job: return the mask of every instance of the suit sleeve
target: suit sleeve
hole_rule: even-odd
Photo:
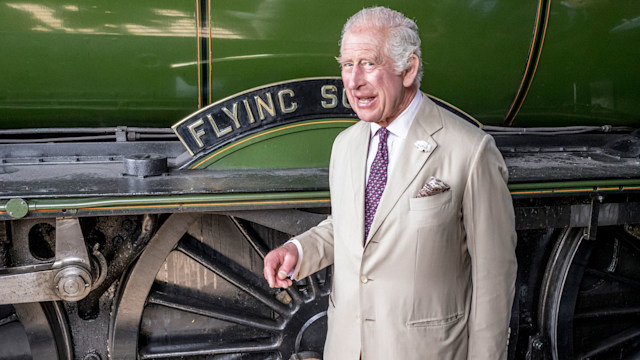
[[[491,136],[485,134],[475,158],[472,161],[463,199],[463,220],[467,238],[467,244],[472,264],[472,299],[469,322],[469,338],[468,359],[484,359],[489,360],[506,359],[509,323],[514,293],[517,265],[515,253],[516,241],[514,211],[511,197],[507,187],[508,169]]]
[[[334,254],[334,218],[330,215],[327,219],[319,223],[318,225],[295,237],[299,242],[302,248],[304,255],[298,272],[295,276],[299,279],[306,277],[324,268],[333,264]],[[333,184],[334,168],[337,154],[341,154],[338,144],[342,134],[340,134],[334,143],[331,156],[329,170],[329,183],[331,188]],[[332,198],[332,204],[334,203]]]
[[[333,264],[333,252],[334,248],[333,243],[333,220],[330,215],[328,218],[299,236],[295,236],[302,246],[304,256],[302,260],[298,274],[295,275],[299,279],[306,277],[324,268]]]

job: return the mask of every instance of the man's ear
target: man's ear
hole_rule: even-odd
[[[411,54],[409,61],[410,65],[403,73],[403,87],[409,87],[413,86],[416,77],[418,72],[419,64],[419,59],[415,54]]]

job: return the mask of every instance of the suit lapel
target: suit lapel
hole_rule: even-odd
[[[431,135],[442,128],[442,119],[434,103],[423,95],[422,104],[411,126],[403,145],[400,153],[396,160],[381,199],[372,224],[367,242],[375,235],[378,229],[407,188],[414,180],[438,145]],[[417,141],[426,141],[430,146],[429,151],[424,152],[419,150],[414,143]]]

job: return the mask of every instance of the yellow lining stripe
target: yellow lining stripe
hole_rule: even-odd
[[[356,123],[358,120],[331,120],[329,121],[319,121],[315,122],[301,123],[285,126],[270,130],[245,138],[230,145],[208,156],[196,164],[190,169],[196,169],[213,158],[239,145],[257,138],[281,131],[304,126],[322,124],[345,123]]]
[[[196,55],[198,86],[198,108],[202,108],[201,79],[201,72],[200,68],[201,66],[200,61],[201,63],[200,55],[201,51],[200,46],[200,25],[201,18],[199,2],[198,0],[195,1],[196,7],[196,30],[197,52],[197,57]]]
[[[595,189],[591,188],[584,188],[580,189],[562,189],[542,190],[520,191],[511,191],[510,193],[513,195],[536,194],[540,194],[563,193],[567,193],[588,192],[592,192],[596,191]]]
[[[156,205],[146,205],[124,206],[115,206],[95,207],[81,208],[76,210],[116,210],[154,208],[172,208],[195,207],[211,207],[226,206],[249,205],[270,205],[293,204],[307,204],[330,203],[330,199],[320,199],[318,200],[301,200],[279,201],[257,201],[241,202],[243,201],[235,202],[211,203],[200,203],[178,204]],[[44,209],[42,210],[35,210],[34,213],[60,212],[63,210],[61,209]]]
[[[536,72],[542,53],[550,15],[551,1],[548,1],[547,3],[543,27],[543,31],[541,35],[539,46],[539,50],[535,57],[535,63],[532,71],[528,71],[531,64],[532,58],[531,56],[527,59],[527,64],[519,88],[507,114],[505,120],[510,119],[507,125],[511,126],[525,101],[533,82],[533,78]],[[538,32],[540,25],[540,19],[544,0],[539,0],[536,18],[536,25],[534,29],[534,34],[529,54],[532,55],[536,44],[535,38]],[[525,86],[526,86],[522,100],[514,112],[513,109],[519,95]],[[530,80],[528,84],[525,84],[525,80],[530,72],[531,74]]]
[[[208,93],[209,97],[208,101],[209,105],[212,101],[212,28],[211,19],[212,21],[211,14],[211,0],[208,0],[208,26],[209,30],[208,43],[208,66],[209,70],[208,79]]]
[[[529,71],[528,70],[532,60],[533,50],[535,46],[535,40],[540,24],[540,18],[542,6],[542,0],[539,0],[538,4],[534,30],[531,44],[530,45],[529,55],[527,59],[527,62],[525,66],[525,71],[522,77],[521,82],[515,96],[514,101],[511,105],[507,113],[509,115],[512,111],[516,103],[515,100],[522,91],[525,85],[524,81],[526,78]]]
[[[563,193],[591,192],[608,191],[617,191],[636,190],[640,190],[640,186],[620,186],[618,187],[600,187],[588,188],[566,189],[537,190],[511,191],[509,192],[513,195],[519,195],[540,194]]]

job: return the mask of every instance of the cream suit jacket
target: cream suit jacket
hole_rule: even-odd
[[[371,125],[360,122],[343,131],[334,141],[330,167],[330,181],[332,216],[298,237],[304,255],[298,275],[301,279],[333,263],[334,273],[328,315],[328,330],[324,360],[357,360],[361,354],[363,360],[460,359],[479,359],[496,360],[506,358],[508,330],[516,273],[514,216],[512,202],[507,186],[507,168],[491,136],[423,96],[422,104],[391,172],[370,230],[368,243],[363,247],[365,170]],[[450,185],[450,190],[433,196],[415,198],[431,175]],[[422,152],[414,144],[418,139],[430,143],[430,151]]]

